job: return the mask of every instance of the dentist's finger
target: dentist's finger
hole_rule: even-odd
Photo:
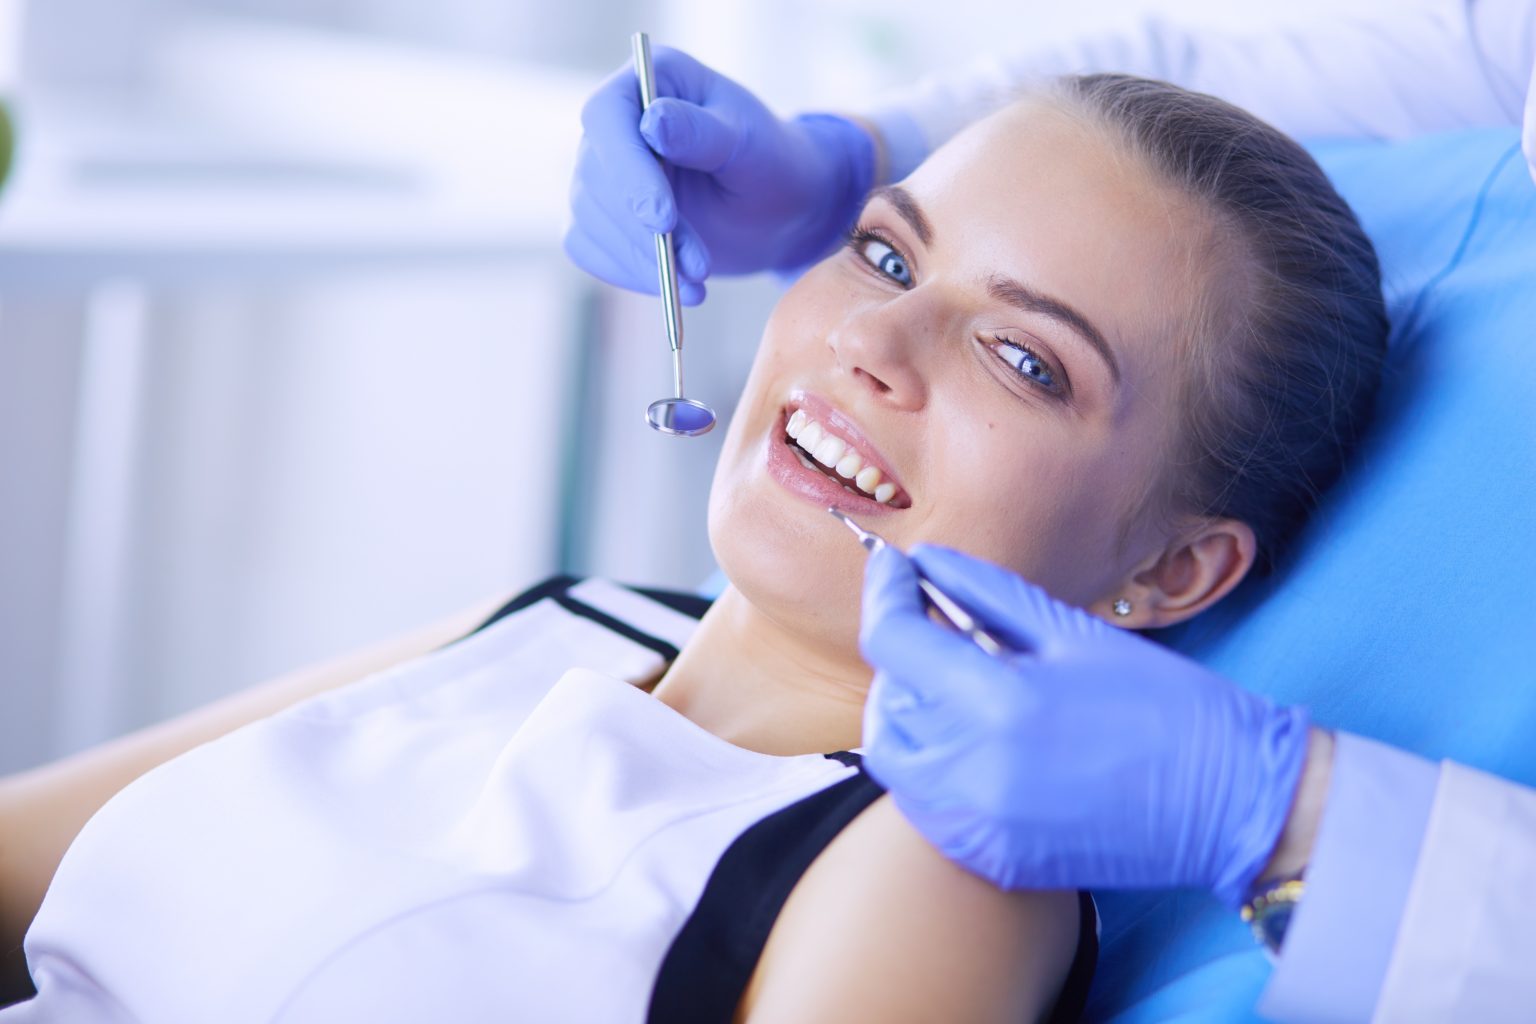
[[[908,748],[916,745],[900,719],[900,715],[916,706],[907,694],[894,693],[891,678],[883,673],[877,673],[872,681],[863,711],[861,745],[867,748],[879,745]]]
[[[640,134],[654,151],[676,166],[704,172],[714,172],[722,168],[740,148],[743,133],[736,124],[705,107],[674,98],[659,98],[643,115],[640,122]]]
[[[898,677],[886,672],[876,674],[876,681],[866,702],[864,712],[866,734],[898,736],[902,746],[913,749],[961,743],[964,737],[976,733],[975,706],[965,701],[955,699],[958,693],[953,689],[925,699]]]
[[[959,752],[947,746],[915,743],[898,736],[884,737],[877,735],[872,743],[866,743],[863,761],[866,769],[877,781],[910,807],[936,807],[944,802],[946,793],[953,789],[953,781],[950,777],[959,761]]]
[[[677,209],[672,189],[655,154],[641,136],[639,128],[642,110],[639,88],[632,65],[626,63],[611,74],[584,105],[581,114],[584,138],[605,170],[607,180],[634,216],[652,233],[672,231],[676,223]]]
[[[872,554],[867,567],[859,646],[866,660],[877,669],[885,669],[908,680],[925,675],[949,675],[956,671],[989,671],[1001,665],[959,633],[930,619],[927,605],[917,587],[917,577],[910,561],[889,546]]]
[[[611,237],[598,242],[578,224],[573,224],[564,236],[563,247],[568,257],[580,268],[595,277],[615,286],[643,294],[659,295],[659,282],[654,261],[654,249],[649,256],[639,251],[632,252],[628,261],[620,260],[613,255]],[[684,306],[695,306],[702,302],[707,294],[705,285],[679,277],[679,299]]]
[[[907,557],[894,547],[887,545],[871,553],[866,561],[862,594],[861,619],[861,638],[887,617],[905,612],[921,613],[922,605],[915,568]]]
[[[637,267],[648,264],[655,269],[655,233],[638,220],[630,209],[615,198],[615,190],[590,183],[578,174],[572,181],[569,201],[574,219],[593,240],[605,242],[620,257],[632,250],[638,255]],[[701,283],[706,280],[712,268],[708,247],[685,217],[676,220],[673,235],[679,279]]]
[[[911,560],[928,579],[1019,649],[1042,652],[1058,640],[1109,627],[1083,610],[1056,600],[1041,587],[1002,567],[949,548],[929,545],[916,545],[910,554]]]

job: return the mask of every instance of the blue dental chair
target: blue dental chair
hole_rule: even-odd
[[[1536,786],[1536,628],[1531,611],[1536,576],[1536,262],[1536,192],[1513,129],[1485,129],[1401,143],[1329,142],[1311,149],[1360,216],[1380,253],[1393,332],[1376,424],[1348,474],[1329,496],[1287,568],[1271,579],[1250,581],[1226,602],[1163,639],[1232,678],[1279,701],[1307,703],[1320,723],[1383,740],[1432,758],[1449,758]],[[1236,917],[1203,894],[1098,893],[1104,940],[1087,1019],[1118,1022],[1258,1020],[1253,1008],[1269,974],[1269,963]]]

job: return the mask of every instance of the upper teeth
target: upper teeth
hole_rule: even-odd
[[[860,489],[881,503],[889,503],[896,494],[896,485],[882,481],[881,471],[873,465],[865,465],[862,458],[847,441],[830,433],[825,426],[807,416],[803,409],[797,409],[790,417],[786,425],[786,432],[800,447],[823,465],[832,468],[841,477],[851,480]]]

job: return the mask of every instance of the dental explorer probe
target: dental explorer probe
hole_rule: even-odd
[[[655,401],[647,407],[646,419],[652,428],[664,434],[689,437],[699,436],[712,429],[716,421],[715,413],[705,404],[684,397],[681,355],[682,328],[673,236],[671,232],[655,234],[661,297],[663,301],[665,324],[672,357],[674,397]],[[657,97],[649,40],[645,32],[636,32],[632,37],[633,58],[642,100],[642,113],[652,105]]]
[[[969,639],[984,652],[995,657],[1010,653],[1010,649],[982,627],[974,617],[934,583],[928,579],[914,566],[918,579],[918,585],[930,607],[955,630]],[[871,554],[888,544],[882,537],[861,527],[848,516],[837,509],[829,507],[827,511],[850,529],[857,537],[861,545]]]

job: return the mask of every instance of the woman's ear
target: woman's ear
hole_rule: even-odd
[[[1156,628],[1176,624],[1196,615],[1221,599],[1244,578],[1256,559],[1256,540],[1248,524],[1232,519],[1209,519],[1176,536],[1166,547],[1133,569],[1127,580],[1112,593],[1094,604],[1090,610],[1116,625],[1133,629]],[[1129,614],[1115,615],[1112,611],[1118,598],[1129,602]]]

